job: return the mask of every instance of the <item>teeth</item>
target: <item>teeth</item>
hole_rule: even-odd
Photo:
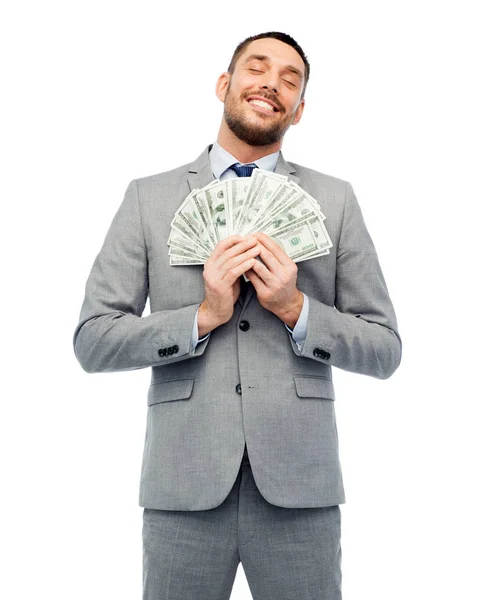
[[[260,106],[270,111],[271,112],[274,110],[273,106],[272,106],[266,102],[256,99],[252,99],[251,101],[250,99],[250,104],[254,104],[258,106]]]

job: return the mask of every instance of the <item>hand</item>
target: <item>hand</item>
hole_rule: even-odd
[[[284,322],[293,329],[301,313],[304,300],[304,294],[296,288],[297,272],[297,265],[292,261],[279,244],[264,233],[253,234],[258,241],[258,246],[260,250],[260,256],[264,264],[255,259],[252,269],[245,273],[255,288],[259,302],[266,309],[272,312]]]
[[[234,305],[240,295],[240,276],[254,266],[254,258],[261,251],[257,239],[251,235],[246,236],[232,235],[218,243],[204,265],[203,278],[204,276],[205,298],[198,311],[198,332],[199,338],[218,326],[230,320],[234,310]]]

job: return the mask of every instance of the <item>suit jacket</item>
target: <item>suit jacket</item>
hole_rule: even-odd
[[[146,508],[194,511],[215,508],[224,501],[237,477],[246,441],[250,463],[258,489],[269,503],[282,507],[322,507],[346,502],[339,457],[332,366],[383,379],[393,374],[401,360],[401,343],[394,311],[375,250],[350,183],[284,160],[281,152],[275,172],[288,176],[316,199],[327,218],[327,228],[333,243],[329,255],[298,263],[297,287],[310,297],[306,338],[300,350],[280,319],[260,306],[251,283],[246,296],[237,301],[231,320],[212,331],[209,337],[192,350],[191,337],[196,312],[205,295],[201,266],[170,266],[167,245],[172,217],[190,191],[214,180],[208,157],[209,145],[194,162],[167,172],[131,181],[88,277],[83,304],[73,340],[75,354],[83,369],[90,373],[152,368],[152,374],[147,397],[147,424],[141,471],[139,505]],[[151,314],[141,318],[149,294]]]

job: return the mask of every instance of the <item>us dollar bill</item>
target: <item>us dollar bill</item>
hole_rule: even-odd
[[[251,182],[251,177],[249,178],[241,177],[243,178],[235,178],[227,181],[232,214],[232,218],[233,228],[232,233],[240,233],[237,226],[239,222],[241,212],[246,201]]]
[[[296,198],[300,193],[295,189],[285,185],[278,188],[260,213],[256,217],[254,221],[244,233],[251,233],[261,231],[266,224],[273,219],[273,217]]]
[[[170,237],[168,254],[186,256],[190,255],[204,262],[206,261],[209,255],[200,245],[197,241],[188,239],[180,236],[179,232],[174,233],[177,230],[172,230]]]
[[[272,237],[278,240],[283,238],[287,238],[292,235],[299,237],[302,251],[308,250],[311,255],[327,250],[332,246],[331,240],[321,219],[316,214],[296,221],[274,232]],[[315,241],[315,248],[311,247],[307,247],[306,241],[312,236]]]
[[[250,187],[246,197],[246,201],[243,206],[239,216],[239,221],[235,225],[235,231],[242,233],[250,231],[252,224],[268,203],[278,188],[285,184],[287,180],[286,176],[279,175],[269,176],[266,171],[255,169],[252,174],[250,183]]]
[[[186,258],[186,257],[170,255],[170,265],[172,266],[187,265],[198,265],[205,264],[200,261],[196,259],[192,258]]]
[[[205,222],[201,220],[198,207],[195,202],[194,196],[190,194],[175,215],[171,223],[171,227],[191,236],[200,242],[210,253],[215,246],[214,240],[211,234],[211,230]]]
[[[219,241],[233,234],[243,235],[262,231],[278,242],[292,261],[299,262],[328,254],[333,244],[326,228],[326,218],[318,201],[286,176],[255,168],[251,177],[228,179],[224,181],[214,180],[202,188],[193,190],[184,200],[172,219],[168,243],[170,265],[203,265]]]
[[[230,234],[228,225],[229,221],[228,215],[227,188],[226,183],[222,182],[207,189],[204,189],[201,194],[205,199],[205,203],[209,213],[213,229],[215,233],[216,243],[229,236]]]

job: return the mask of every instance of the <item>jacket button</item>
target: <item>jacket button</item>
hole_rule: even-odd
[[[321,352],[322,351],[318,348],[316,348],[313,350],[313,354],[315,357],[319,357]]]
[[[324,353],[324,357],[325,359],[329,359],[331,356],[331,354],[329,352],[325,351]]]
[[[173,347],[168,347],[167,350],[168,355],[172,355],[174,351]]]
[[[248,331],[250,327],[250,325],[248,321],[244,320],[240,322],[239,325],[240,330],[244,331]]]
[[[241,395],[242,393],[242,391],[241,384],[237,384],[235,389],[237,394]]]
[[[167,352],[167,349],[165,348],[163,348],[158,350],[158,353],[160,357],[166,356]]]
[[[176,353],[174,354],[178,353],[179,349],[178,345],[174,345],[173,348],[173,353]]]

